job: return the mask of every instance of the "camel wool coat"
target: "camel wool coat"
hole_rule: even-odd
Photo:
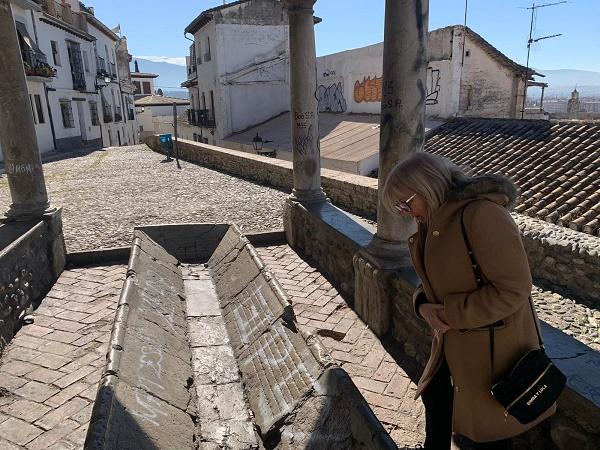
[[[422,282],[413,298],[417,315],[420,304],[426,302],[442,304],[450,329],[445,333],[434,331],[431,354],[417,387],[417,397],[421,394],[438,369],[444,357],[450,369],[454,391],[453,431],[477,442],[486,442],[508,438],[522,433],[552,414],[557,407],[552,407],[535,422],[523,425],[509,415],[505,417],[504,408],[490,393],[491,385],[509,371],[526,352],[539,347],[532,311],[527,300],[533,285],[528,262],[519,231],[508,210],[516,198],[516,189],[510,180],[501,176],[490,175],[475,178],[474,182],[453,188],[447,200],[433,215],[428,225],[420,225],[417,233],[408,239],[414,266]],[[464,221],[466,232],[483,275],[485,285],[479,289],[461,230],[461,213],[465,206]],[[495,348],[494,365],[495,373],[491,375],[489,324],[495,324]]]

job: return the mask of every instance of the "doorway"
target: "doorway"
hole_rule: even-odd
[[[78,117],[81,137],[81,145],[86,145],[88,140],[87,127],[85,121],[84,109],[82,101],[76,101]]]

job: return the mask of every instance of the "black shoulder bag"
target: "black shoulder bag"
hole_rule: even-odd
[[[492,380],[491,393],[505,408],[504,416],[511,415],[521,423],[526,424],[534,421],[552,406],[556,402],[566,383],[566,377],[553,363],[546,354],[534,312],[531,296],[529,296],[529,303],[539,343],[539,348],[527,352],[516,362],[510,371],[494,383],[494,326],[488,326],[489,332],[491,367]],[[466,207],[461,212],[461,224],[463,236],[471,261],[474,274],[480,288],[484,286],[483,275],[475,259],[473,251],[464,226],[464,214]]]

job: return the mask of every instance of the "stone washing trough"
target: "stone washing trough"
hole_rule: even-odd
[[[292,306],[275,278],[263,264],[249,240],[235,226],[201,224],[142,227],[136,229],[126,278],[117,309],[105,371],[101,380],[85,445],[85,449],[259,449],[328,449],[396,449],[395,445],[345,371],[334,364],[316,336],[303,334],[298,330]]]

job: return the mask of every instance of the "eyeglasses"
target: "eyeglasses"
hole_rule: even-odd
[[[406,200],[404,201],[400,201],[398,202],[394,205],[397,210],[402,213],[410,213],[411,209],[410,202],[414,199],[417,194],[415,193]]]

